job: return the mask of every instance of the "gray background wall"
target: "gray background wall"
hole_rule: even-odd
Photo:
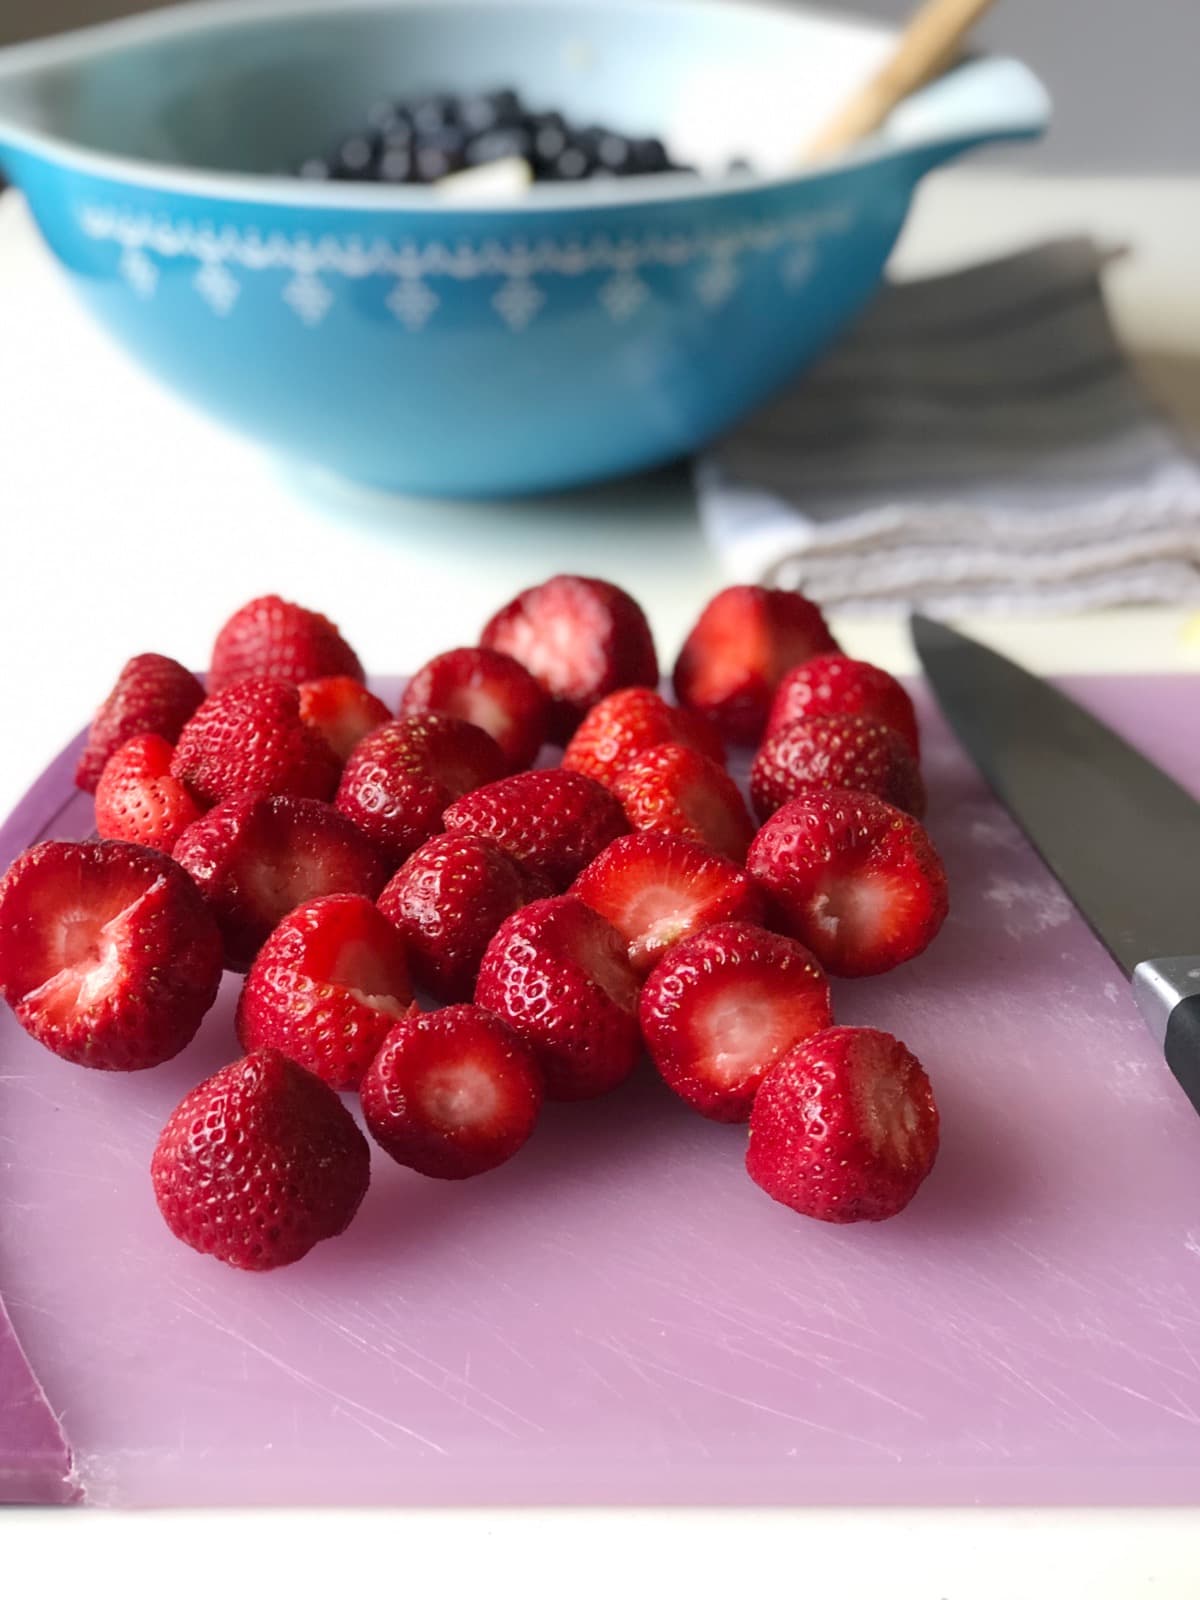
[[[1157,173],[1200,172],[1200,0],[1001,0],[978,31],[981,43],[1025,57],[1047,80],[1056,101],[1056,122],[1050,137],[1035,150],[1005,157],[1060,172]],[[0,0],[0,44],[147,7],[149,0]],[[916,0],[825,0],[825,9],[842,9],[889,20],[900,20],[910,12]]]

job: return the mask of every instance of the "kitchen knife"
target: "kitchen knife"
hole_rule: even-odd
[[[1194,1108],[1200,1113],[1200,804],[1114,732],[1058,690],[1001,655],[922,615],[913,615],[910,625],[916,652],[950,724],[988,782],[1132,982],[1136,1003]],[[1179,737],[1200,738],[1200,685],[1195,718]]]

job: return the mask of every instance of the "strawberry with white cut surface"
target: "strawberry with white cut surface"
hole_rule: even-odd
[[[390,712],[385,704],[356,679],[346,676],[335,676],[306,681],[299,686],[299,713],[302,721],[316,730],[325,740],[340,761],[344,762],[361,739],[376,727],[390,720]]]
[[[549,732],[550,704],[546,691],[526,668],[512,656],[485,647],[462,647],[436,656],[415,673],[400,696],[399,717],[429,710],[464,719],[482,728],[501,748],[513,772],[532,766]]]

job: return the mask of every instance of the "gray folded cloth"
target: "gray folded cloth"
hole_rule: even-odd
[[[802,589],[818,603],[871,612],[916,604],[927,610],[1079,610],[1125,602],[1200,602],[1200,469],[1182,441],[1149,402],[1115,337],[1099,279],[1108,254],[1085,238],[1061,240],[954,274],[889,286],[831,355],[697,460],[696,481],[705,534],[733,579]]]

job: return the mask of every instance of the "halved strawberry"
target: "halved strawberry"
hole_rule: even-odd
[[[589,1099],[616,1087],[633,1070],[640,1048],[637,1019],[637,979],[627,959],[622,935],[581,900],[565,896],[535,902],[512,914],[492,938],[484,957],[476,990],[476,1002],[504,1019],[533,1050],[544,1077],[547,1097],[559,1100]]]
[[[215,694],[235,682],[252,678],[274,679],[293,685],[325,677],[348,676],[362,682],[365,676],[359,658],[327,617],[272,594],[249,601],[225,622],[215,640],[208,677],[208,693]]]
[[[629,825],[620,804],[607,789],[590,778],[560,768],[512,775],[462,797],[444,811],[445,830],[490,839],[534,872],[544,876],[556,889],[565,890],[579,873],[612,839],[628,831]]]
[[[607,696],[589,711],[565,749],[562,766],[608,784],[637,756],[661,744],[672,743],[695,749],[723,766],[726,752],[714,728],[695,714],[667,703],[657,691],[643,687],[630,687]]]
[[[464,647],[436,656],[415,674],[402,693],[397,714],[402,717],[424,711],[440,712],[471,722],[486,731],[502,749],[511,771],[527,769],[536,759],[548,733],[550,706],[548,695],[531,673],[513,656],[483,647]]]
[[[235,1025],[244,1050],[276,1049],[337,1089],[356,1088],[389,1029],[411,1009],[413,1000],[403,937],[368,898],[354,894],[334,894],[305,902],[282,919],[256,955],[241,993]]]
[[[813,787],[782,807],[759,831],[749,851],[748,869],[764,888],[778,923],[810,947],[829,971],[839,976],[856,977],[882,973],[922,953],[939,930],[949,909],[945,870],[924,828],[908,814],[865,792]]]
[[[676,744],[663,744],[634,758],[613,781],[612,790],[622,805],[630,823],[636,830],[668,833],[706,845],[741,864],[755,829],[741,793],[729,773],[698,751]]]
[[[174,746],[157,734],[143,734],[127,741],[107,760],[95,796],[95,829],[102,838],[121,839],[169,853],[182,831],[204,813],[184,783],[170,775]]]
[[[541,1076],[533,1053],[499,1017],[474,1005],[456,1005],[428,1014],[416,1013],[392,1027],[362,1082],[361,1097],[368,1130],[386,1153],[399,1163],[434,1178],[465,1179],[490,1170],[514,1156],[534,1130],[542,1100]]]
[[[674,689],[680,704],[711,718],[724,736],[733,742],[752,743],[761,736],[775,690],[788,669],[819,653],[836,652],[838,647],[818,607],[795,592],[746,585],[726,588],[710,600],[686,639],[674,668]]]
[[[841,714],[861,715],[889,727],[905,741],[915,759],[919,758],[919,734],[912,700],[902,685],[887,672],[870,663],[837,653],[815,656],[786,672],[773,699],[765,732],[768,737],[791,722],[808,717]]]
[[[690,840],[653,831],[618,837],[579,875],[571,891],[613,925],[625,939],[630,963],[638,974],[647,973],[674,944],[709,925],[729,921],[761,922],[764,908],[763,898],[754,880],[724,856]]]
[[[398,867],[418,845],[442,830],[442,815],[454,799],[502,776],[508,765],[496,742],[478,726],[455,717],[433,712],[408,715],[378,727],[360,741],[345,766],[335,800],[337,809],[352,820],[379,847],[393,867]]]
[[[809,717],[788,724],[767,738],[756,755],[750,774],[751,795],[760,820],[766,820],[781,806],[808,788],[854,789],[872,794],[917,817],[925,813],[926,795],[920,771],[905,740],[891,728],[862,715],[834,714]]]
[[[183,781],[199,800],[210,805],[239,794],[257,791],[329,800],[338,782],[339,762],[321,735],[301,719],[299,692],[292,684],[264,679],[247,679],[209,696],[181,730],[170,769],[172,776]]]
[[[233,970],[246,970],[273,928],[295,907],[321,896],[344,893],[376,898],[386,881],[387,869],[382,857],[351,821],[325,803],[296,796],[249,794],[226,800],[184,831],[175,845],[174,856],[196,882],[212,908],[224,941],[225,964]]]
[[[49,1050],[80,1065],[116,1071],[147,1069],[176,1055],[190,1042],[215,997],[221,974],[221,942],[212,914],[187,874],[163,853],[123,841],[84,842],[47,841],[25,852],[0,880],[0,996],[9,1003],[22,1027]]]
[[[668,1085],[689,1104],[713,1121],[746,1121],[757,1089],[768,1068],[789,1048],[832,1023],[829,985],[811,952],[791,939],[748,923],[723,923],[705,929],[675,945],[649,974],[638,1007],[642,1031],[653,1062]]]
[[[184,725],[204,700],[205,692],[198,679],[176,660],[152,652],[132,657],[122,668],[114,687],[96,713],[75,773],[75,783],[82,789],[94,793],[106,762],[125,741],[143,733],[155,733],[173,744]]]
[[[374,728],[391,719],[387,705],[353,677],[333,676],[306,681],[299,686],[299,713],[302,720],[322,736],[340,761],[344,762],[361,739]]]
[[[934,1165],[939,1139],[939,1116],[929,1080],[919,1060],[890,1034],[868,1028],[836,1027],[814,1035],[778,1059],[765,1076],[754,1101],[745,1163],[750,1177],[774,1199],[803,1215],[834,1223],[883,1220],[898,1214],[910,1201]]]
[[[550,738],[565,743],[589,708],[616,688],[637,684],[655,687],[660,679],[657,658],[647,618],[638,603],[623,590],[605,580],[562,574],[520,593],[485,624],[479,643],[514,657],[531,672],[552,699]]]

